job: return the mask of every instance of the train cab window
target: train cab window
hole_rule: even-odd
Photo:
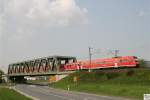
[[[66,59],[65,64],[68,64],[69,61],[67,60]]]
[[[135,61],[138,62],[138,57],[134,56],[133,56]]]
[[[138,59],[138,57],[134,56],[133,57],[134,59]]]
[[[77,60],[75,59],[73,59],[73,62],[77,62]]]
[[[74,61],[72,58],[70,61],[69,59],[69,63],[73,63]]]
[[[61,60],[61,64],[65,64],[67,62],[65,60]]]

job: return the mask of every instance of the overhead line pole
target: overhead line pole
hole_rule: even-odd
[[[115,50],[115,57],[118,57],[119,50]]]
[[[89,47],[89,65],[90,69],[89,67],[89,72],[91,72],[90,67],[91,69],[91,62],[92,56],[91,49],[93,48]]]

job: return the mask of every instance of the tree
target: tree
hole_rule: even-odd
[[[2,76],[4,73],[1,69],[0,71],[0,83],[2,83]]]
[[[146,63],[144,59],[140,59],[139,62],[139,66],[142,67],[146,67]]]

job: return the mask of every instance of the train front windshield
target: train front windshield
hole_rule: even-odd
[[[64,70],[64,66],[67,64],[69,64],[77,62],[76,58],[63,58],[65,59],[61,59],[60,62],[61,70]]]

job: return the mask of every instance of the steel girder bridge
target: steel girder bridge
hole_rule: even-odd
[[[73,73],[73,71],[65,71],[64,66],[66,64],[70,62],[76,62],[76,58],[75,57],[67,56],[49,56],[51,57],[46,57],[30,60],[16,63],[10,64],[9,63],[8,71],[8,75],[7,75],[10,80],[14,80],[14,78],[19,81],[23,81],[25,75],[26,76],[43,76],[61,74],[66,74]]]

